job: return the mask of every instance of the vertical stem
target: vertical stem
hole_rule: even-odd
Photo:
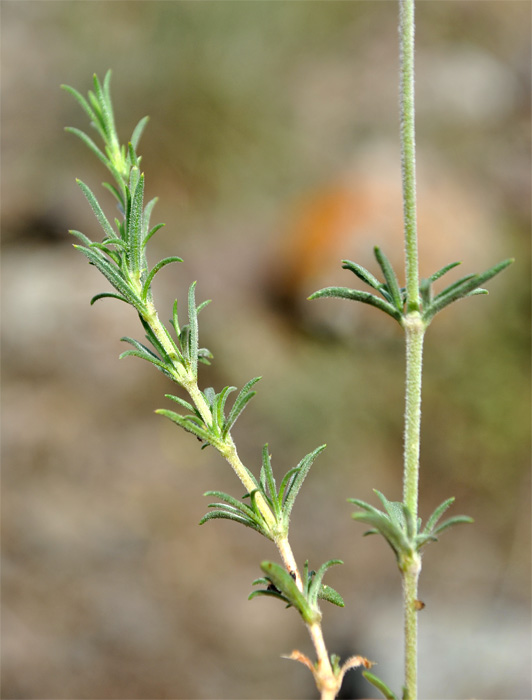
[[[406,336],[406,386],[405,409],[404,458],[403,493],[403,501],[412,515],[414,522],[417,522],[418,504],[421,409],[422,357],[425,326],[418,312],[412,312],[404,318],[403,324]],[[418,582],[422,562],[416,551],[411,556],[400,563],[403,582],[405,677],[405,684],[408,700],[417,700],[417,612],[415,604],[417,598]]]
[[[416,210],[415,140],[414,72],[414,0],[400,0],[400,22],[399,26],[400,40],[400,121],[403,197],[407,302],[407,312],[420,310]]]
[[[414,520],[417,521],[418,509],[419,465],[420,443],[422,371],[423,345],[425,325],[418,312],[412,312],[404,318],[403,323],[406,339],[406,380],[405,403],[404,454],[403,501],[410,511]]]
[[[406,298],[406,314],[403,320],[406,338],[406,375],[403,501],[417,523],[418,503],[422,367],[423,340],[426,327],[420,316],[420,307],[416,205],[414,69],[414,0],[400,0],[400,122],[405,250]],[[417,616],[416,603],[421,560],[417,552],[413,552],[411,556],[404,559],[400,564],[403,581],[405,677],[406,697],[410,700],[417,700]]]

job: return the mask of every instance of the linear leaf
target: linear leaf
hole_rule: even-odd
[[[345,607],[345,603],[341,595],[333,588],[325,584],[322,584],[318,592],[318,599],[322,599],[335,605],[339,607]]]
[[[402,316],[401,312],[396,309],[394,305],[385,300],[380,298],[369,292],[365,292],[360,290],[354,290],[343,287],[328,287],[315,292],[307,298],[311,300],[328,297],[343,298],[368,304],[380,309],[401,323]]]
[[[78,102],[89,118],[92,123],[96,123],[97,118],[93,110],[83,95],[74,88],[70,86],[62,84],[61,87],[63,89],[71,95]]]
[[[230,505],[242,511],[242,512],[250,517],[254,517],[255,513],[251,507],[239,500],[224,492],[218,491],[208,491],[204,493],[204,496],[213,496],[221,499]]]
[[[382,680],[373,674],[368,671],[363,671],[362,674],[365,679],[381,692],[386,700],[398,700],[396,695],[391,690]]]
[[[199,333],[198,328],[197,312],[195,300],[195,292],[196,282],[194,282],[190,285],[188,299],[189,332],[188,339],[188,357],[191,368],[193,372],[193,376],[197,378],[197,369],[198,337]]]
[[[102,161],[108,167],[109,161],[107,157],[94,142],[89,136],[79,129],[72,127],[66,127],[64,130],[75,135],[82,140],[85,145]]]
[[[393,304],[402,315],[403,309],[403,303],[400,289],[396,274],[389,260],[388,259],[378,246],[375,246],[374,251],[375,256],[382,270],[387,283],[388,290],[392,298]]]
[[[172,411],[165,409],[157,409],[155,412],[168,418],[173,422],[185,429],[188,432],[193,434],[201,440],[210,444],[213,442],[213,438],[211,434],[194,423],[189,416],[184,417]]]
[[[329,560],[322,565],[315,574],[310,584],[308,594],[308,599],[311,605],[315,605],[317,600],[320,589],[322,585],[322,580],[324,575],[329,568],[335,565],[343,564],[343,561],[337,559],[335,560]]]
[[[90,205],[96,217],[103,229],[106,235],[110,238],[117,237],[115,232],[100,206],[95,196],[87,185],[78,178],[76,181],[82,190]]]
[[[306,623],[312,624],[317,621],[320,616],[319,611],[312,609],[307,600],[298,588],[292,576],[281,566],[273,562],[263,561],[260,567],[267,577],[273,584],[301,614]]]
[[[201,525],[210,520],[219,519],[225,519],[240,523],[261,533],[264,534],[262,528],[256,522],[245,517],[245,516],[218,510],[207,513],[200,521],[199,524]]]
[[[288,524],[290,516],[295,500],[308,473],[316,457],[325,449],[326,445],[322,445],[304,457],[299,463],[297,472],[294,479],[290,483],[287,488],[283,508],[283,518],[287,526]]]
[[[131,305],[138,309],[140,301],[132,293],[120,272],[116,267],[106,260],[102,254],[92,249],[77,245],[73,246],[82,252],[100,271],[109,281],[121,295],[125,297]]]
[[[383,285],[373,274],[366,269],[360,265],[351,261],[347,260],[342,260],[342,267],[351,271],[360,279],[376,290],[381,292]]]
[[[131,137],[130,141],[134,149],[136,150],[138,146],[138,143],[143,132],[145,127],[149,120],[149,116],[145,116],[138,122],[135,128]]]
[[[430,282],[433,282],[439,279],[449,271],[463,263],[460,262],[455,262],[448,264],[443,267],[429,277]]]
[[[254,391],[250,391],[251,387],[259,381],[262,377],[255,377],[246,383],[239,393],[232,407],[225,424],[222,436],[225,438],[228,434],[238,418],[241,414],[249,401],[255,396],[256,392]]]
[[[472,523],[475,521],[471,517],[463,515],[459,515],[450,518],[442,523],[437,527],[433,530],[433,534],[437,535],[446,529],[456,524],[468,523]]]
[[[128,227],[129,261],[130,269],[136,272],[140,272],[142,267],[143,244],[142,237],[142,221],[143,207],[144,185],[144,174],[140,174],[138,182],[132,194],[131,207],[127,223]],[[137,169],[132,168],[132,173]]]
[[[154,266],[148,275],[144,283],[142,290],[141,297],[144,302],[146,301],[149,290],[154,277],[163,267],[169,264],[177,262],[183,262],[182,258],[176,256],[172,256],[163,259]]]
[[[97,301],[103,298],[114,298],[122,301],[129,304],[129,301],[121,295],[112,293],[104,292],[105,293],[100,293],[93,296],[90,301],[91,306]]]
[[[436,508],[428,519],[423,532],[424,534],[431,533],[434,527],[437,523],[443,514],[452,504],[456,498],[452,497],[443,502]]]

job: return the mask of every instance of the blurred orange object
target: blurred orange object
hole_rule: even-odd
[[[323,302],[306,302],[307,295],[326,286],[342,286],[363,288],[363,284],[350,273],[341,269],[341,259],[353,260],[380,276],[373,254],[373,247],[377,244],[390,259],[398,275],[400,284],[404,284],[401,175],[399,153],[381,144],[358,156],[356,166],[332,182],[304,195],[292,206],[284,227],[284,232],[275,245],[271,260],[267,263],[265,281],[268,299],[278,311],[305,325],[324,320],[318,308]],[[449,280],[480,269],[497,261],[499,242],[496,231],[496,204],[491,196],[480,194],[478,183],[467,182],[464,176],[451,171],[433,158],[418,168],[418,234],[421,277],[426,277],[448,263],[459,260],[465,264],[448,275]],[[357,316],[366,314],[359,306]]]

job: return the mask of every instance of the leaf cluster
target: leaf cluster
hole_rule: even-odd
[[[228,395],[237,389],[232,386],[227,386],[218,393],[210,387],[201,393],[210,410],[212,417],[212,423],[206,424],[197,407],[181,398],[167,393],[166,397],[174,401],[190,412],[184,415],[165,409],[159,409],[157,413],[165,416],[175,423],[194,435],[203,442],[203,446],[212,445],[223,451],[231,429],[256,392],[250,389],[261,379],[257,376],[245,384],[238,394],[227,416],[225,409]],[[204,361],[209,359],[199,356]],[[200,349],[200,353],[206,351]]]
[[[415,521],[409,509],[404,503],[389,501],[382,493],[375,489],[374,491],[384,506],[384,511],[358,499],[347,499],[352,503],[363,509],[352,514],[353,519],[372,527],[364,535],[381,534],[392,548],[396,556],[400,569],[412,558],[413,554],[419,552],[427,543],[438,541],[438,535],[448,528],[456,524],[473,522],[471,517],[463,515],[454,516],[439,524],[441,517],[454,501],[451,497],[439,505],[428,519],[423,529],[421,518]]]
[[[91,120],[91,126],[97,131],[103,142],[103,150],[84,132],[70,126],[66,130],[79,137],[106,166],[114,178],[114,184],[103,183],[117,201],[119,216],[111,223],[91,189],[83,181],[77,181],[104,233],[103,241],[93,241],[80,231],[71,231],[82,243],[76,246],[108,280],[116,291],[97,294],[91,300],[91,304],[102,298],[111,297],[128,303],[137,310],[151,348],[129,337],[122,338],[135,348],[124,352],[121,357],[132,355],[149,361],[170,378],[181,383],[185,376],[188,380],[196,378],[198,361],[207,362],[211,356],[208,350],[199,348],[197,317],[199,312],[209,301],[196,307],[194,297],[195,283],[190,287],[188,297],[188,323],[181,328],[178,319],[176,300],[174,304],[172,324],[176,338],[161,324],[161,334],[157,336],[151,323],[157,316],[153,305],[152,284],[156,274],[168,264],[183,261],[179,256],[170,256],[159,261],[150,270],[146,256],[146,246],[153,236],[164,224],[151,225],[150,220],[157,198],[152,199],[144,206],[144,176],[139,169],[141,158],[135,152],[148,118],[141,119],[135,128],[127,147],[120,145],[116,129],[110,91],[111,72],[107,71],[102,85],[95,74],[93,79],[94,91],[89,91],[87,100],[71,86],[62,86],[81,106]]]
[[[402,325],[406,315],[407,294],[405,287],[400,287],[397,276],[389,260],[379,247],[374,247],[374,253],[385,280],[380,281],[370,272],[360,265],[344,259],[342,267],[351,271],[377,293],[351,289],[344,287],[330,287],[322,289],[312,294],[309,299],[332,297],[349,299],[371,305],[386,313]],[[478,274],[469,274],[456,281],[434,296],[433,295],[432,284],[461,263],[455,262],[445,266],[420,283],[419,290],[421,301],[420,313],[423,322],[427,327],[435,315],[451,303],[470,296],[489,293],[479,285],[492,278],[512,263],[513,259],[507,259]]]
[[[248,599],[260,596],[270,596],[282,600],[288,607],[293,606],[299,611],[305,623],[312,624],[321,620],[321,612],[318,605],[318,600],[325,600],[340,607],[344,607],[344,601],[336,590],[322,583],[323,576],[331,566],[344,563],[339,560],[328,560],[317,571],[309,570],[308,560],[305,564],[302,579],[302,592],[298,587],[292,574],[280,565],[273,562],[265,561],[260,564],[265,576],[254,581],[252,585],[261,585],[266,587],[252,592]]]
[[[260,475],[258,480],[248,469],[249,476],[256,488],[244,495],[243,499],[249,499],[249,503],[237,499],[225,493],[218,491],[209,491],[204,495],[217,497],[222,501],[210,503],[208,507],[213,509],[202,518],[200,525],[212,519],[227,519],[238,522],[259,532],[273,542],[288,535],[290,517],[295,500],[308,473],[316,457],[325,449],[325,445],[319,447],[304,457],[297,466],[289,470],[284,476],[278,488],[276,483],[272,468],[268,445],[264,445]],[[271,526],[266,522],[257,504],[257,496],[259,492],[267,503],[275,519],[275,525]]]

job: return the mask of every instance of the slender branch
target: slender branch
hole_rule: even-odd
[[[426,326],[420,315],[421,302],[419,290],[418,249],[416,211],[416,179],[414,77],[414,0],[400,0],[400,100],[402,175],[405,249],[406,299],[406,314],[403,319],[406,339],[406,374],[404,452],[403,502],[412,515],[413,521],[417,522],[419,491],[419,470],[423,342]],[[417,614],[416,605],[421,559],[416,552],[400,565],[403,581],[405,687],[408,700],[417,700]]]
[[[407,312],[420,310],[417,233],[416,210],[415,137],[414,76],[414,0],[400,0],[400,112],[401,126],[400,130],[401,142],[403,197],[405,249],[407,302]]]
[[[406,380],[405,403],[404,456],[403,501],[410,511],[415,522],[418,511],[420,437],[421,417],[422,362],[423,354],[423,341],[426,328],[419,313],[413,312],[405,317],[403,322],[406,338]]]

